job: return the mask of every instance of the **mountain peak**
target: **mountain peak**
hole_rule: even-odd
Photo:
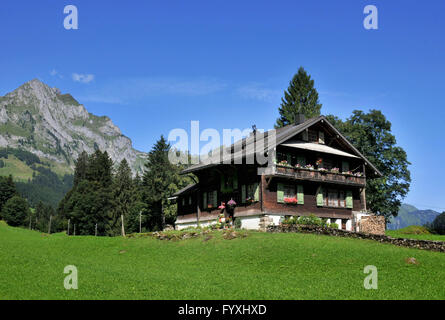
[[[122,134],[119,128],[106,116],[99,117],[90,113],[68,93],[62,95],[59,89],[50,87],[38,79],[32,79],[6,95],[0,102],[0,124],[5,124],[4,130],[0,131],[0,147],[20,148],[45,158],[66,164],[73,168],[76,159],[81,152],[93,153],[97,149],[108,152],[114,162],[119,162],[125,158],[130,164],[134,172],[142,171],[143,158],[145,154],[133,149],[131,140]]]

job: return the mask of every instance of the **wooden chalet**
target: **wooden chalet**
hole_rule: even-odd
[[[209,161],[193,165],[184,170],[183,174],[193,173],[196,177],[196,183],[185,188],[176,193],[178,208],[176,228],[181,229],[189,226],[206,225],[216,222],[221,212],[220,205],[232,199],[237,203],[233,215],[241,220],[241,227],[248,229],[259,229],[271,224],[278,224],[285,216],[305,216],[313,214],[319,217],[327,219],[329,223],[335,223],[343,230],[358,231],[358,221],[364,216],[368,216],[366,205],[366,180],[381,176],[378,169],[355,148],[323,115],[306,120],[300,114],[297,123],[273,131],[275,139],[268,139],[273,136],[271,131],[261,134],[254,131],[251,135],[229,147],[226,151],[230,158],[230,162],[219,154],[220,161],[213,158]],[[269,159],[268,163],[262,164],[247,161],[254,147],[264,148],[259,152]]]

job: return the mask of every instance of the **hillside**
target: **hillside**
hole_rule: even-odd
[[[401,208],[399,209],[399,213],[397,217],[391,219],[391,223],[387,224],[387,230],[395,230],[399,229],[404,228],[411,225],[417,225],[421,226],[425,224],[433,221],[436,216],[440,214],[440,213],[433,210],[420,210],[413,206],[408,204],[402,204]]]
[[[230,240],[223,239],[218,231],[213,233],[210,239],[201,237],[193,239],[177,241],[156,240],[150,237],[130,238],[112,237],[69,237],[64,234],[47,235],[23,229],[9,227],[0,221],[0,275],[0,298],[5,299],[219,299],[225,300],[236,299],[445,299],[445,293],[442,284],[445,280],[445,254],[393,246],[372,241],[303,234],[281,234],[249,232],[247,237]],[[77,266],[79,277],[79,290],[64,290],[63,283],[65,275],[63,271],[66,265]],[[364,278],[363,267],[374,264],[378,269],[378,290],[365,290],[363,286]],[[407,264],[406,259],[413,256],[419,264]]]
[[[108,153],[114,162],[120,162],[124,157],[129,162],[133,172],[140,171],[143,166],[144,153],[133,149],[131,140],[122,134],[119,128],[106,116],[99,117],[90,113],[69,94],[63,94],[56,88],[51,88],[37,79],[28,82],[11,92],[0,98],[0,147],[18,148],[31,152],[39,157],[55,163],[72,171],[76,159],[82,151],[93,153],[97,148]],[[11,166],[20,164],[11,163]]]

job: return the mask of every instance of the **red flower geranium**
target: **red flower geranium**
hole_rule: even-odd
[[[298,201],[295,197],[293,198],[284,198],[284,202],[290,204],[294,204],[298,203]]]

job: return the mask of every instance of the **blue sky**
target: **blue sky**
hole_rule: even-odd
[[[191,120],[200,120],[200,128],[249,128],[254,123],[259,128],[269,129],[273,126],[282,94],[293,74],[302,66],[311,74],[319,91],[323,114],[334,114],[344,119],[355,109],[381,109],[391,122],[399,145],[405,149],[411,162],[412,182],[411,191],[405,201],[418,207],[445,210],[445,170],[441,169],[445,155],[444,140],[445,44],[444,40],[445,22],[445,2],[437,0],[427,1],[295,1],[219,1],[214,0],[196,1],[129,1],[41,0],[37,1],[3,0],[0,6],[0,96],[35,78],[73,94],[91,113],[109,116],[133,142],[137,149],[148,151],[157,138],[175,128],[189,129]],[[65,30],[63,8],[69,4],[76,5],[79,11],[79,30]],[[365,5],[376,5],[379,16],[379,30],[366,30],[363,26]]]

